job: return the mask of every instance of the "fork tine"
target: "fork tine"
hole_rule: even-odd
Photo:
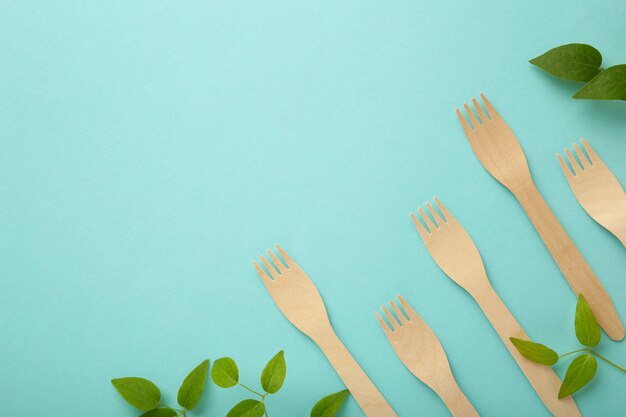
[[[563,158],[562,158],[561,154],[557,154],[557,157],[560,164],[562,170],[568,180],[574,177],[574,175],[571,170],[567,165]]]
[[[410,320],[416,319],[417,320],[421,320],[421,318],[405,299],[399,294],[398,293],[397,297],[400,303],[409,317]]]
[[[580,174],[582,169],[578,163],[575,159],[573,155],[568,148],[565,148],[565,152],[570,163],[575,174]]]
[[[290,268],[295,263],[291,257],[277,244],[275,246],[285,261],[286,266]]]
[[[590,163],[585,156],[577,143],[573,144],[573,147],[584,170],[590,168]]]
[[[257,272],[266,286],[268,286],[271,282],[272,281],[270,277],[260,266],[256,261],[253,261],[253,264]]]
[[[375,311],[375,315],[388,338],[389,337],[390,337],[393,332],[393,328],[392,330],[389,325],[384,321],[377,311]]]
[[[581,140],[586,152],[589,157],[590,162],[593,164],[598,160],[600,159],[599,157],[593,149],[588,143],[585,138],[582,138]]]
[[[498,113],[490,102],[483,93],[480,93],[480,97],[481,97],[486,107],[489,118],[493,120],[495,117],[499,117]]]
[[[264,256],[260,256],[261,259],[267,269],[272,277],[272,278],[276,279],[280,274],[278,272],[274,267]]]
[[[394,301],[390,301],[390,304],[392,308],[395,312],[401,324],[404,325],[407,320],[405,315],[401,311]]]
[[[471,109],[467,103],[464,103],[464,107],[466,111],[474,129],[476,129],[480,126],[480,122],[477,119],[474,113]]]
[[[418,211],[424,221],[430,230],[431,233],[433,233],[437,226],[431,219],[424,211],[421,207],[420,208],[419,206]]]
[[[398,322],[386,307],[387,306],[382,306],[383,311],[388,319],[391,325],[393,326],[394,330],[397,330],[400,326],[400,324]]]
[[[272,250],[268,250],[268,253],[275,265],[278,270],[278,271],[281,275],[284,269],[284,266]]]
[[[457,107],[456,112],[457,116],[467,137],[470,142],[474,140],[473,134],[473,130],[459,109]]]
[[[417,229],[420,236],[423,240],[427,239],[429,233],[421,222],[413,212],[410,212],[410,215]]]
[[[439,198],[435,196],[434,199],[440,210],[445,218],[446,221],[450,221],[449,220],[454,218],[447,208],[446,208],[443,204],[439,199]]]
[[[482,124],[485,124],[488,119],[483,111],[482,107],[478,101],[474,98],[472,98],[472,102],[477,112],[479,117],[481,120]]]
[[[433,208],[429,202],[426,202],[426,206],[428,210],[431,214],[435,220],[435,221],[440,227],[442,225],[443,221],[438,212]]]

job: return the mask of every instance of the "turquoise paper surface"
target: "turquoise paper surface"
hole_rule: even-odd
[[[438,396],[403,368],[372,313],[400,292],[419,312],[441,339],[459,384],[482,416],[550,416],[472,298],[437,269],[407,214],[437,194],[470,233],[481,252],[494,287],[531,337],[563,352],[579,348],[573,330],[574,295],[516,200],[484,170],[468,146],[453,109],[484,91],[519,137],[540,190],[611,295],[622,318],[626,320],[626,257],[622,244],[585,214],[570,190],[554,155],[584,135],[617,176],[626,185],[626,103],[571,100],[579,85],[553,78],[526,62],[552,47],[571,42],[591,43],[603,53],[605,66],[626,63],[626,4],[622,1],[428,2],[320,1],[45,1],[3,1],[0,7],[0,313],[0,414],[6,417],[135,416],[140,414],[121,399],[109,381],[120,376],[143,376],[157,383],[170,406],[185,375],[205,358],[233,357],[239,363],[242,382],[256,388],[263,365],[283,348],[289,372],[283,390],[266,400],[270,417],[307,416],[316,400],[344,386],[319,349],[280,314],[252,267],[252,261],[279,242],[311,276],[323,296],[338,334],[400,416],[449,416]],[[575,397],[584,416],[623,416],[626,375],[601,362],[595,380]],[[224,390],[212,384],[192,416],[224,416],[237,401],[249,397],[243,389]],[[626,345],[603,337],[600,353],[625,365]],[[363,415],[351,398],[339,416]],[[564,376],[567,361],[555,370]]]

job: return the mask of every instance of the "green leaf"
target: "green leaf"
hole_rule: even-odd
[[[555,364],[558,361],[559,357],[555,351],[544,345],[530,341],[520,339],[511,337],[510,340],[520,353],[524,357],[534,362],[541,364],[550,366]]]
[[[251,399],[247,399],[240,402],[231,409],[228,413],[226,417],[261,417],[265,412],[265,407],[264,403],[256,400]]]
[[[335,416],[349,395],[349,390],[346,389],[327,396],[318,401],[313,408],[310,414],[310,417],[331,417]]]
[[[157,408],[146,412],[140,415],[142,416],[139,417],[170,417],[177,416],[177,412],[172,409],[167,407],[162,407],[164,408]]]
[[[561,399],[574,393],[587,384],[595,375],[597,368],[597,363],[594,357],[590,354],[584,354],[574,359],[567,369],[565,378],[559,391],[558,398]]]
[[[124,378],[113,379],[111,382],[120,394],[128,403],[141,410],[146,411],[156,408],[159,404],[161,395],[158,387],[153,383],[147,379],[136,377],[128,377]]]
[[[205,360],[188,374],[179,389],[177,399],[179,404],[187,410],[192,410],[197,404],[200,398],[205,385],[206,376],[209,365],[209,360]]]
[[[602,71],[587,84],[574,94],[573,98],[580,99],[613,100],[626,100],[626,64],[613,66]]]
[[[594,315],[584,296],[581,294],[578,299],[575,316],[575,327],[576,335],[581,344],[589,347],[593,347],[599,343],[601,336],[600,328]]]
[[[590,45],[582,44],[568,44],[554,48],[528,62],[555,76],[563,79],[584,82],[589,81],[600,72],[600,66],[602,62],[602,57],[599,51]]]
[[[262,371],[261,380],[261,385],[266,392],[272,394],[277,392],[283,385],[286,375],[286,365],[284,357],[284,352],[280,351],[270,360]]]
[[[229,388],[237,385],[239,376],[238,372],[238,368],[234,360],[228,357],[224,357],[215,361],[211,371],[211,378],[215,384],[223,388]]]

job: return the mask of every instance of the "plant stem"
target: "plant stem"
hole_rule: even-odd
[[[244,385],[240,383],[239,384],[240,386],[249,391],[263,398],[265,398],[265,397],[267,394],[264,395]]]
[[[562,358],[569,355],[580,352],[586,351],[590,350],[588,348],[585,348],[581,349],[570,352],[564,354],[559,356],[559,358]]]
[[[265,399],[268,394],[267,392],[264,394],[262,394],[250,388],[243,384],[239,383],[238,385],[239,385],[245,389],[261,397],[261,402],[264,402]],[[266,417],[270,417],[269,416],[266,409],[264,413]]]
[[[626,372],[626,368],[624,368],[611,361],[605,357],[598,353],[592,350],[590,350],[590,352],[606,362],[618,369],[622,371],[622,372]]]

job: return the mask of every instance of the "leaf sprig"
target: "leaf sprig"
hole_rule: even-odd
[[[162,403],[160,390],[154,383],[144,378],[136,377],[117,378],[111,381],[121,396],[131,405],[145,412],[139,417],[187,417],[187,413],[196,407],[203,393],[209,366],[209,360],[205,360],[190,372],[184,380],[179,389],[177,399],[180,408],[171,407]],[[234,406],[225,417],[268,417],[265,401],[268,395],[274,394],[281,389],[286,377],[286,364],[283,351],[280,351],[268,362],[262,372],[260,380],[263,393],[253,389],[239,382],[239,370],[234,360],[228,357],[220,358],[214,363],[210,373],[214,383],[223,388],[230,388],[237,385],[256,395],[259,399],[245,399]],[[322,398],[317,402],[310,413],[310,417],[334,417],[349,395],[349,390],[343,390]]]
[[[554,48],[537,57],[530,60],[529,62],[556,77],[567,80],[578,81],[587,83],[572,96],[576,99],[613,100],[626,100],[626,64],[613,66],[606,69],[601,69],[602,55],[596,48],[586,44],[573,43]]]
[[[561,358],[578,353],[581,354],[570,363],[567,369],[566,374],[558,394],[559,399],[572,395],[586,385],[595,376],[597,369],[596,357],[625,373],[626,369],[614,363],[593,349],[600,341],[601,337],[600,328],[594,315],[582,293],[578,298],[575,317],[575,330],[578,341],[586,347],[559,355],[552,349],[542,344],[511,337],[510,340],[522,356],[537,363],[549,366],[555,365]]]
[[[227,417],[256,417],[267,416],[267,412],[265,404],[266,396],[276,393],[283,385],[286,375],[286,363],[284,357],[284,352],[280,351],[269,361],[263,370],[260,379],[262,388],[264,393],[259,392],[239,382],[239,373],[238,368],[234,360],[228,357],[221,358],[216,361],[211,372],[211,377],[214,383],[223,388],[230,388],[238,385],[243,388],[259,397],[259,399],[245,399],[234,406],[227,415]]]
[[[187,412],[194,409],[199,401],[205,385],[207,371],[209,367],[209,360],[205,360],[190,372],[184,380],[179,389],[177,399],[178,403],[182,408],[173,408],[161,403],[161,393],[158,387],[152,382],[144,378],[136,377],[130,377],[114,379],[111,382],[123,398],[131,405],[145,412],[139,417],[171,417],[178,416],[187,417]]]

